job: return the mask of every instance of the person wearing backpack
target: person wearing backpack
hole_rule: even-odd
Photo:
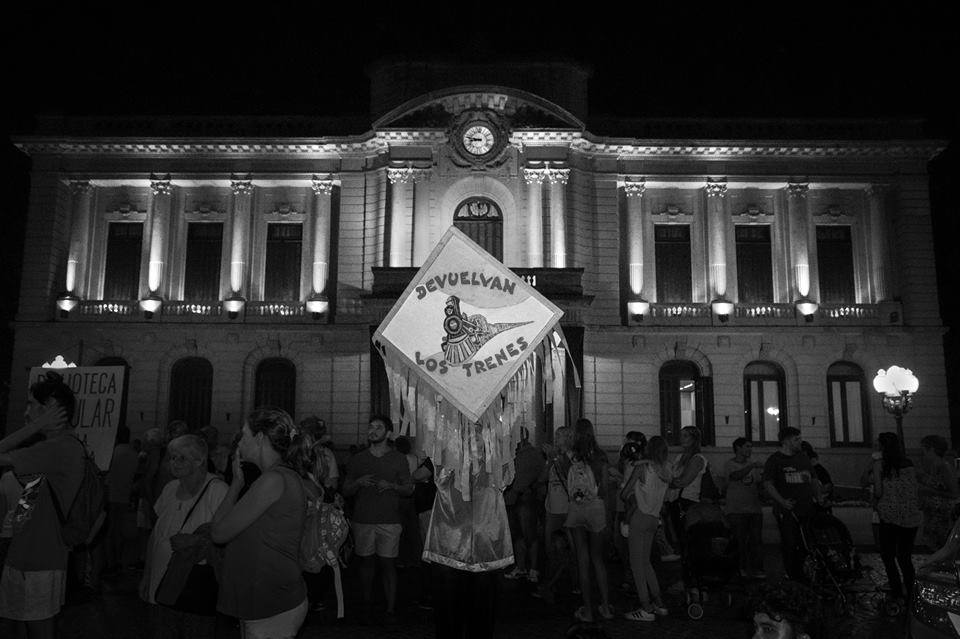
[[[84,474],[85,447],[73,434],[71,424],[75,409],[75,396],[59,374],[51,371],[30,387],[24,426],[0,442],[0,467],[12,467],[17,479],[24,487],[13,518],[13,534],[0,581],[0,616],[24,623],[29,639],[56,637],[56,618],[64,602],[69,548],[63,537],[62,522],[56,508],[68,513],[75,499]],[[12,451],[21,441],[42,432],[46,439],[26,448]]]
[[[210,534],[215,543],[226,545],[217,606],[219,612],[240,619],[243,637],[249,639],[295,637],[306,616],[308,607],[306,586],[302,574],[300,554],[308,501],[311,471],[314,467],[313,438],[298,434],[289,414],[281,409],[262,407],[254,410],[245,421],[233,464],[233,472],[229,490],[214,516]],[[240,499],[240,494],[245,484],[242,461],[254,462],[262,473]]]
[[[609,601],[609,587],[603,553],[603,535],[606,523],[605,495],[607,458],[596,442],[593,426],[589,419],[581,418],[575,423],[571,461],[566,483],[569,497],[567,517],[564,526],[572,531],[575,546],[583,605],[575,611],[575,618],[584,622],[594,621],[591,566],[595,574],[601,602],[598,608],[600,615],[606,619],[612,619],[614,613]]]

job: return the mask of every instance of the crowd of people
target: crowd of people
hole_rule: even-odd
[[[284,410],[260,407],[249,414],[231,446],[224,445],[216,428],[192,429],[181,420],[145,433],[143,442],[131,440],[129,430],[119,426],[110,467],[104,476],[106,524],[81,547],[70,548],[63,533],[64,517],[84,483],[86,449],[69,428],[75,407],[72,392],[54,372],[32,385],[24,426],[0,442],[0,616],[23,622],[28,637],[53,637],[69,584],[95,589],[101,579],[141,569],[139,596],[149,608],[150,630],[156,637],[223,637],[224,623],[238,626],[243,637],[295,637],[310,610],[322,609],[330,588],[329,574],[304,572],[301,544],[309,503],[322,502],[343,510],[351,525],[350,567],[359,577],[363,619],[397,622],[398,566],[419,573],[419,604],[426,609],[446,594],[443,570],[431,572],[420,560],[436,492],[433,461],[413,453],[410,439],[393,436],[393,424],[386,416],[371,416],[364,446],[355,448],[340,463],[321,420],[313,416],[296,423]],[[552,443],[535,446],[522,428],[515,455],[513,481],[503,492],[516,563],[502,574],[508,580],[526,580],[531,594],[550,604],[580,598],[571,615],[583,624],[616,616],[610,590],[616,582],[636,604],[618,613],[629,621],[650,622],[669,614],[667,593],[691,593],[691,530],[696,523],[724,522],[736,542],[739,577],[748,580],[765,579],[760,547],[764,503],[770,503],[779,529],[785,573],[794,583],[806,581],[801,530],[816,514],[829,511],[833,482],[797,429],[783,428],[777,449],[763,462],[754,459],[752,442],[738,437],[722,468],[714,469],[700,449],[700,430],[684,427],[673,452],[664,437],[628,432],[617,459],[610,459],[597,442],[592,422],[582,419],[556,429]],[[913,465],[896,434],[882,433],[862,483],[870,490],[877,519],[877,541],[894,598],[907,599],[915,577],[911,554],[922,521],[925,545],[939,549],[926,563],[955,554],[960,538],[951,511],[959,489],[941,437],[925,437],[919,464]],[[807,622],[769,604],[754,617],[758,629],[792,624],[796,631]],[[497,589],[485,587],[476,596],[494,598]],[[376,610],[377,589],[382,588],[384,609]],[[445,612],[437,611],[438,629]]]

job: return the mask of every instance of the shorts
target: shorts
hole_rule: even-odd
[[[306,599],[298,605],[292,609],[267,618],[252,620],[241,620],[241,639],[292,639],[296,637],[306,617],[308,604]]]
[[[364,557],[375,555],[385,558],[396,558],[399,553],[399,543],[402,530],[402,524],[372,524],[353,522],[351,526],[355,545],[354,551],[357,556]]]
[[[570,502],[568,511],[564,526],[568,528],[576,528],[581,527],[586,529],[591,532],[601,532],[606,526],[606,515],[604,503],[601,499],[593,499],[585,503],[580,503]]]
[[[22,571],[7,565],[0,576],[0,617],[21,621],[37,621],[52,618],[59,613],[64,602],[66,589],[66,570]]]

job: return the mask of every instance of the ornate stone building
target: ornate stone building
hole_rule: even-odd
[[[60,354],[81,364],[121,363],[129,367],[125,417],[134,434],[177,417],[231,431],[253,405],[267,402],[325,418],[339,445],[361,441],[368,413],[384,404],[385,382],[368,338],[447,227],[456,225],[559,305],[583,389],[568,383],[567,404],[547,412],[537,427],[542,438],[556,422],[583,414],[596,423],[602,444],[614,449],[629,429],[665,434],[673,441],[681,425],[697,424],[718,455],[739,435],[769,447],[783,424],[800,427],[834,472],[851,480],[860,465],[838,459],[866,456],[876,433],[894,427],[871,384],[875,371],[895,363],[914,370],[922,383],[906,425],[908,447],[930,432],[948,436],[947,396],[928,195],[927,163],[942,147],[895,123],[588,120],[585,69],[569,65],[459,69],[390,62],[372,68],[373,123],[305,119],[112,121],[65,123],[58,132],[21,137],[16,145],[34,161],[12,386],[26,386],[26,369]],[[21,414],[24,400],[12,395],[10,417]]]

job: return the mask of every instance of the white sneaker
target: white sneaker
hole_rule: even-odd
[[[641,608],[636,609],[623,615],[625,619],[632,621],[636,621],[651,622],[656,620],[656,615]]]
[[[527,578],[530,583],[537,584],[539,581],[539,572],[535,569],[531,569],[527,574]]]

